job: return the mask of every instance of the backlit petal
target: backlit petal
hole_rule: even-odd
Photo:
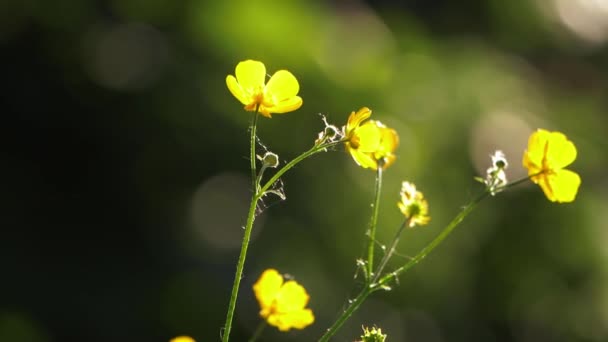
[[[257,88],[263,88],[265,82],[266,74],[266,69],[263,63],[258,61],[251,60],[247,60],[239,63],[238,64],[235,71],[236,79],[238,82],[246,91],[251,92]]]
[[[302,105],[303,102],[300,96],[293,96],[283,101],[276,103],[276,105],[272,107],[264,107],[271,113],[276,113],[278,114],[290,112],[299,109]]]
[[[549,161],[548,162],[551,167],[556,169],[563,168],[567,166],[573,162],[576,158],[577,153],[576,148],[572,142],[568,140],[566,136],[559,132],[551,132],[548,138],[547,146],[546,157]]]
[[[547,181],[546,186],[542,187],[548,199],[555,202],[570,202],[574,201],[581,183],[580,175],[572,171],[563,169],[565,170],[559,170],[554,173],[550,174],[546,177]]]
[[[299,84],[297,80],[294,75],[290,72],[286,70],[279,70],[272,76],[266,86],[266,92],[265,96],[269,96],[272,102],[276,103],[284,100],[288,99],[297,95],[299,91]]]
[[[309,296],[305,290],[301,285],[294,281],[291,280],[284,283],[279,292],[276,296],[277,304],[276,310],[279,312],[288,312],[296,310],[301,310],[308,304]]]
[[[260,306],[263,312],[267,310],[273,303],[275,299],[276,295],[280,290],[283,283],[283,277],[279,274],[277,270],[273,269],[266,269],[263,273],[253,287],[254,292]]]
[[[277,327],[281,331],[287,331],[291,329],[291,328],[302,329],[314,322],[314,315],[310,309],[304,309],[282,314],[276,314],[269,316],[267,320],[269,324]]]
[[[524,166],[528,169],[530,174],[530,167],[534,167],[538,169],[542,168],[545,151],[546,146],[550,132],[542,129],[538,129],[538,130],[530,135],[528,143],[528,147],[524,154]]]
[[[228,75],[226,79],[226,83],[228,88],[233,95],[234,96],[243,104],[246,105],[250,104],[252,102],[252,98],[249,93],[243,90],[243,88],[239,84],[234,76],[230,75]]]
[[[369,108],[365,107],[363,107],[356,112],[352,112],[348,119],[346,127],[346,135],[349,136],[355,128],[359,126],[363,121],[367,119],[371,116],[372,112]]]

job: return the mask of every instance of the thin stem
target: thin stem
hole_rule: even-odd
[[[354,300],[350,302],[347,308],[337,320],[320,339],[319,341],[328,341],[354,312],[360,307],[362,303],[370,294],[398,276],[411,268],[423,259],[447,237],[464,219],[477,205],[482,200],[490,193],[485,191],[467,205],[461,212],[457,214],[438,236],[428,244],[425,248],[406,264],[395,271],[383,277],[379,281],[366,285],[365,287]],[[385,266],[381,264],[379,271]]]
[[[323,151],[330,147],[343,143],[340,139],[339,141],[331,142],[313,146],[312,148],[293,159],[274,174],[260,189],[259,193],[262,194],[266,191],[286,172],[292,168],[297,164],[303,160],[315,154]]]
[[[391,258],[395,251],[401,235],[403,231],[406,227],[410,225],[411,219],[406,219],[399,228],[394,237],[390,247],[388,251],[384,256],[380,263],[378,268],[375,273],[373,278],[372,283],[376,283],[385,267],[389,259]]]
[[[258,185],[258,181],[256,167],[257,160],[256,149],[257,144],[256,139],[256,135],[257,121],[259,116],[258,112],[259,108],[259,104],[258,104],[254,113],[253,114],[252,122],[250,130],[250,162],[252,185],[252,192],[255,194],[257,191]]]
[[[252,179],[252,195],[240,252],[237,264],[236,271],[230,298],[222,340],[224,342],[228,342],[235,310],[237,298],[245,262],[252,229],[255,219],[255,212],[259,198],[258,187],[259,187],[256,172],[256,164],[257,160],[256,153],[256,130],[259,107],[257,104],[252,120],[250,131],[250,164]]]
[[[370,222],[369,233],[369,238],[367,262],[368,267],[367,272],[368,278],[371,278],[373,274],[374,252],[375,244],[375,239],[380,200],[381,191],[382,183],[382,168],[380,165],[377,169],[375,185],[375,192],[373,204],[372,214]]]
[[[261,321],[251,338],[250,338],[248,342],[255,342],[261,335],[265,328],[266,328],[267,324],[265,320],[264,320],[262,321]]]
[[[239,289],[245,262],[252,229],[255,218],[255,212],[258,200],[259,199],[256,193],[254,193],[251,201],[246,224],[239,257],[230,299],[226,321],[222,338],[222,342],[228,342],[232,321],[234,314]]]
[[[374,290],[370,285],[366,285],[357,296],[356,298],[349,302],[349,304],[342,314],[334,323],[325,333],[319,340],[319,342],[325,342],[329,340],[342,326],[352,315],[360,306],[365,300]]]
[[[473,210],[490,192],[485,191],[464,207],[462,211],[452,219],[452,220],[434,240],[433,240],[413,258],[409,260],[406,264],[382,278],[377,284],[377,286],[381,286],[413,267],[423,259],[442,242],[443,242],[448,235],[463,221],[465,217],[469,215]]]
[[[267,190],[287,171],[303,160],[330,147],[335,146],[343,141],[330,142],[332,143],[316,145],[291,161],[282,168],[267,182],[260,188],[258,178],[253,172],[253,187],[252,196],[240,252],[234,281],[232,289],[224,331],[222,338],[222,342],[228,342],[239,289],[245,262],[252,229],[255,219],[255,211],[257,207],[257,203]],[[255,145],[255,131],[256,119],[254,119],[251,130],[252,134],[251,143]],[[251,151],[252,165],[252,169],[255,173],[255,147],[252,147]]]

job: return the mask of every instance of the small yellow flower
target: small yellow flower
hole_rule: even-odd
[[[195,340],[190,337],[186,336],[179,336],[170,340],[170,342],[195,342]]]
[[[417,191],[414,184],[407,182],[403,182],[401,192],[400,191],[401,200],[398,204],[398,206],[401,211],[409,221],[409,227],[413,227],[416,225],[426,225],[432,219],[428,215],[429,210],[427,201],[425,201],[423,193]]]
[[[576,159],[577,151],[575,146],[563,133],[557,132],[550,132],[543,129],[539,129],[529,137],[528,147],[523,156],[523,166],[528,169],[528,174],[533,182],[539,185],[549,200],[555,202],[570,202],[574,201],[581,182],[580,176],[576,173],[572,171],[564,169]]]
[[[357,164],[364,168],[370,168],[375,170],[379,167],[384,169],[390,166],[396,159],[394,152],[400,142],[396,131],[383,125],[381,122],[374,120],[363,121],[367,120],[371,115],[371,110],[366,107],[362,107],[359,111],[351,113],[344,131],[346,138],[346,147],[349,152]]]
[[[275,326],[281,331],[287,331],[293,328],[302,329],[314,322],[314,316],[311,309],[305,308],[309,300],[309,296],[303,287],[293,280],[284,281],[283,277],[274,269],[266,269],[253,287],[254,292],[261,308],[260,315],[263,318],[271,325]]]
[[[266,70],[265,66],[262,62],[251,60],[241,61],[236,67],[235,72],[236,77],[232,75],[228,75],[226,79],[227,86],[230,91],[241,103],[245,105],[245,110],[250,111],[254,111],[258,108],[259,113],[267,117],[271,117],[271,113],[286,113],[296,110],[302,106],[302,100],[297,94],[299,91],[299,83],[292,73],[286,70],[278,70],[265,84],[266,74]]]

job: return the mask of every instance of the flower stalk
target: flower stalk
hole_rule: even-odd
[[[376,242],[375,237],[376,233],[377,221],[379,211],[380,199],[382,184],[383,169],[382,166],[379,166],[376,171],[375,186],[374,199],[372,205],[372,214],[368,233],[369,237],[369,240],[367,256],[367,278],[370,279],[373,277],[374,255],[375,246]]]

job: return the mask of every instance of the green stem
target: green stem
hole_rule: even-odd
[[[253,115],[251,127],[250,132],[250,162],[252,185],[252,190],[255,195],[258,188],[258,181],[256,169],[257,158],[256,151],[257,142],[256,141],[256,132],[258,116],[259,105],[257,105],[255,111]]]
[[[395,251],[401,235],[403,231],[406,227],[410,225],[411,219],[406,219],[399,228],[394,237],[390,247],[388,251],[384,256],[380,263],[378,268],[375,273],[373,278],[372,283],[376,283],[385,267],[389,259],[391,258]]]
[[[356,298],[349,302],[349,304],[342,314],[334,323],[325,333],[319,340],[319,342],[325,342],[329,340],[342,326],[352,315],[360,306],[365,300],[374,290],[373,286],[366,285],[361,291]]]
[[[253,173],[253,190],[243,238],[233,285],[222,339],[223,342],[228,342],[232,324],[239,289],[245,262],[252,229],[255,219],[255,213],[258,202],[268,189],[287,171],[303,160],[319,152],[343,142],[343,140],[329,143],[317,145],[302,154],[291,161],[278,171],[265,185],[260,188],[258,177]],[[251,129],[252,135],[251,141],[252,145],[251,154],[252,162],[251,166],[254,173],[255,163],[255,128],[257,120],[254,118]]]
[[[449,224],[445,227],[441,233],[413,258],[409,260],[406,264],[382,278],[376,285],[381,286],[394,279],[417,264],[423,259],[442,242],[447,238],[447,237],[473,210],[489,193],[486,191],[481,194],[467,205],[459,214],[455,216]]]
[[[258,186],[259,188],[256,172],[256,164],[257,160],[256,151],[256,131],[258,115],[259,105],[258,105],[253,115],[250,131],[250,165],[252,177],[252,195],[240,252],[237,264],[236,272],[231,293],[226,320],[222,337],[222,342],[228,342],[235,310],[237,298],[243,271],[252,229],[255,219],[255,212],[257,207],[257,203],[259,199]]]
[[[478,203],[490,193],[484,192],[476,198],[465,207],[444,229],[437,237],[433,240],[419,253],[407,263],[403,266],[395,271],[383,277],[379,281],[366,285],[365,287],[354,300],[350,302],[348,307],[337,320],[320,339],[319,341],[328,341],[338,330],[352,315],[360,306],[365,299],[374,291],[379,289],[384,285],[415,265],[423,259],[446,238],[463,219],[476,207]],[[384,265],[381,265],[378,271],[380,272]],[[399,229],[402,230],[405,224]],[[395,239],[392,244],[396,244]]]
[[[264,320],[262,321],[261,321],[251,338],[250,338],[248,342],[255,342],[261,335],[265,328],[266,328],[267,324],[265,320]]]
[[[317,153],[324,151],[329,148],[337,145],[344,142],[341,140],[337,141],[313,146],[312,148],[298,156],[292,160],[284,166],[271,177],[260,189],[259,193],[262,194],[266,191],[286,172],[292,168],[297,164],[303,160]]]
[[[380,165],[377,169],[375,185],[375,193],[374,197],[372,213],[369,230],[369,240],[367,262],[368,269],[367,270],[367,275],[368,279],[372,277],[373,273],[374,253],[375,244],[376,242],[375,237],[376,233],[377,221],[379,210],[380,198],[382,183],[382,168]]]

